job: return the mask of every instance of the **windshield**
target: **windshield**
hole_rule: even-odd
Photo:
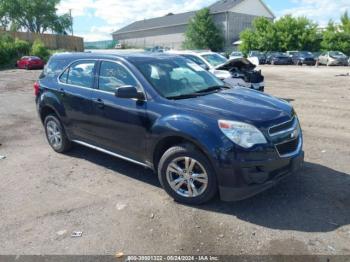
[[[250,54],[251,57],[258,56],[264,56],[264,53],[259,51],[252,51]]]
[[[329,53],[331,57],[332,56],[338,56],[345,57],[345,54],[341,52],[337,51],[333,51]]]
[[[228,60],[228,59],[218,54],[215,53],[211,54],[201,55],[203,58],[213,66],[215,67],[222,64],[226,63]]]
[[[172,58],[152,59],[149,60],[135,63],[135,65],[158,92],[160,94],[164,97],[171,99],[172,98],[188,96],[198,96],[202,92],[216,87],[216,88],[224,86],[224,83],[213,75],[205,70],[203,68],[187,59],[181,58]]]
[[[306,51],[303,51],[298,53],[302,56],[312,56],[314,55],[310,52]]]
[[[273,54],[273,56],[278,57],[288,57],[288,55],[284,53],[278,52],[277,52]]]

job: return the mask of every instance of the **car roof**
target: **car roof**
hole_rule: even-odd
[[[177,56],[176,54],[164,53],[153,53],[149,52],[131,53],[115,53],[111,52],[101,53],[86,52],[83,52],[79,53],[59,53],[54,55],[52,59],[67,59],[71,60],[92,59],[111,59],[109,60],[118,59],[124,59],[132,62],[137,60],[137,61],[157,59],[163,59]]]
[[[216,53],[208,50],[171,50],[166,53],[171,54],[186,55],[184,54],[193,55],[204,55]]]

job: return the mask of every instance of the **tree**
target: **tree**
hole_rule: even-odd
[[[266,18],[258,18],[253,21],[253,25],[251,29],[248,29],[242,32],[240,36],[242,41],[241,50],[246,53],[251,50],[270,51],[304,50],[313,51],[319,50],[321,37],[317,30],[318,25],[305,17],[301,17],[295,18],[290,15],[287,15],[274,22]]]
[[[0,6],[0,29],[7,29],[8,26],[10,21],[9,20],[8,15],[7,17],[7,13],[1,5]]]
[[[340,21],[341,19],[341,23],[340,27],[342,31],[343,30],[346,33],[350,34],[350,18],[347,11],[344,11],[346,12],[342,15]]]
[[[321,44],[323,50],[328,51],[334,50],[335,51],[340,51],[348,55],[350,55],[350,19],[347,12],[345,12],[341,17],[340,21],[342,22],[338,25],[335,24],[334,21],[330,20],[326,29],[323,33],[323,40]]]
[[[49,58],[50,54],[49,50],[45,47],[43,43],[40,39],[36,39],[33,44],[30,52],[32,56],[37,56],[45,60],[46,62]]]
[[[196,13],[195,17],[191,20],[187,28],[185,35],[185,41],[183,46],[188,49],[210,49],[214,51],[218,51],[223,48],[224,40],[221,32],[216,26],[210,14],[210,10],[208,8],[204,8]]]
[[[0,0],[0,10],[6,14],[10,21],[18,27],[25,29],[31,32],[39,33],[43,33],[49,30],[58,33],[62,34],[71,27],[71,20],[69,14],[61,15],[61,16],[57,14],[57,6],[60,2],[60,0]]]

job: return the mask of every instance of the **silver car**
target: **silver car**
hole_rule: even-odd
[[[329,51],[322,53],[319,57],[319,64],[327,65],[328,66],[337,65],[348,66],[349,63],[348,58],[344,53],[337,51]]]

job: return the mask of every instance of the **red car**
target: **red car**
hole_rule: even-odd
[[[41,59],[39,57],[33,56],[25,56],[18,60],[16,64],[17,68],[22,69],[30,70],[33,69],[43,69],[45,64],[45,62]]]

